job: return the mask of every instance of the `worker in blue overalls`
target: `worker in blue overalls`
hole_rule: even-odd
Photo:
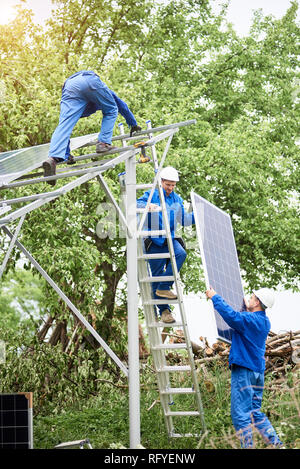
[[[225,321],[232,329],[232,342],[229,357],[229,365],[231,369],[231,415],[233,424],[240,439],[242,448],[253,448],[252,425],[259,431],[265,441],[275,447],[282,447],[283,445],[266,415],[260,410],[262,401],[264,386],[265,354],[265,344],[270,328],[270,322],[265,310],[272,307],[274,303],[274,292],[266,287],[254,291],[248,303],[245,301],[246,311],[239,312],[234,310],[211,288],[206,291],[207,298],[211,299],[215,308]]]
[[[186,250],[182,239],[175,236],[177,221],[183,226],[188,226],[195,223],[194,216],[192,213],[186,213],[184,207],[182,198],[174,192],[174,190],[179,179],[178,173],[176,169],[172,167],[166,167],[161,170],[160,177],[165,199],[176,262],[178,272],[179,272],[186,258]],[[161,204],[158,189],[156,189],[153,194],[149,208],[148,218],[146,222],[145,230],[150,231],[160,230],[164,229],[163,224],[162,212],[158,210]],[[149,260],[152,276],[168,277],[173,275],[172,266],[170,260],[165,258],[158,258]],[[145,241],[145,248],[148,254],[161,254],[169,252],[167,241],[164,236],[154,237],[149,236]],[[171,291],[173,282],[162,280],[160,283],[156,282],[152,283],[152,287],[154,299],[176,299],[177,295]],[[171,309],[169,305],[159,304],[157,306],[162,323],[174,323],[175,320],[171,313]],[[137,201],[137,206],[141,208],[145,208],[151,192],[150,190],[144,193]]]
[[[89,116],[99,110],[102,111],[103,117],[96,147],[96,152],[99,153],[105,152],[114,148],[111,144],[114,125],[119,112],[125,118],[126,122],[130,128],[130,134],[141,129],[137,124],[137,121],[125,102],[121,100],[118,96],[103,83],[97,74],[92,71],[80,71],[69,77],[63,85],[61,102],[59,123],[51,138],[49,153],[49,159],[43,165],[45,176],[55,175],[57,162],[67,161],[70,157],[70,136],[75,125],[80,118]],[[54,185],[56,181],[49,181],[50,184]]]

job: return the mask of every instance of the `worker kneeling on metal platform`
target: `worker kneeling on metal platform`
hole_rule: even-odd
[[[49,151],[49,159],[43,163],[44,173],[45,177],[55,175],[57,163],[66,161],[70,159],[70,137],[74,127],[80,118],[87,117],[99,110],[102,110],[103,117],[96,147],[96,153],[103,153],[116,148],[111,145],[114,125],[119,112],[125,118],[126,122],[130,128],[130,135],[137,131],[141,130],[133,114],[125,102],[121,99],[111,90],[106,85],[94,71],[81,71],[74,74],[67,79],[63,85],[61,102],[59,123],[52,136]],[[55,185],[56,181],[48,181],[50,185]]]

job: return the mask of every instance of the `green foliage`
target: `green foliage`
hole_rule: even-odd
[[[97,395],[75,406],[62,409],[62,412],[54,416],[37,416],[34,421],[35,448],[51,448],[61,442],[89,438],[94,449],[124,447],[129,449],[128,389],[119,383],[108,383],[102,383]],[[167,438],[163,414],[156,389],[156,379],[152,372],[146,366],[141,373],[142,388],[141,393],[141,444],[147,449],[238,449],[240,446],[231,422],[230,411],[230,376],[227,370],[215,366],[209,372],[209,378],[213,381],[215,390],[212,394],[201,383],[201,390],[204,408],[207,432],[198,437],[188,438]],[[290,388],[285,385],[276,391],[272,389],[272,377],[267,382],[263,410],[268,415],[287,448],[299,448],[299,429],[297,411],[300,397],[296,379]],[[201,429],[198,419],[192,418],[183,429],[186,433],[199,434]],[[263,449],[267,447],[258,434],[254,433],[255,448]]]
[[[45,311],[43,304],[44,297],[42,291],[43,281],[37,276],[28,271],[21,269],[17,269],[13,272],[10,272],[3,278],[1,283],[0,306],[0,328],[4,329],[16,331],[22,327],[27,332],[29,337],[33,335]]]
[[[14,22],[0,27],[0,151],[47,143],[58,122],[61,86],[67,77],[80,69],[93,69],[132,109],[140,125],[150,118],[154,126],[196,118],[198,124],[182,129],[174,136],[166,163],[176,166],[181,175],[177,190],[187,202],[192,189],[231,215],[244,283],[251,289],[261,284],[297,289],[299,275],[299,148],[297,144],[299,115],[298,26],[296,22],[298,2],[293,2],[280,21],[256,12],[249,36],[241,39],[225,21],[226,5],[217,16],[207,0],[174,0],[166,2],[147,1],[55,0],[56,11],[45,27],[36,27],[30,12],[23,8]],[[2,283],[0,301],[0,337],[7,345],[7,364],[0,368],[1,391],[32,391],[36,394],[35,412],[39,415],[39,446],[77,437],[90,420],[98,448],[115,443],[128,445],[126,392],[98,380],[114,377],[114,384],[118,386],[120,377],[101,350],[97,349],[86,331],[66,354],[62,346],[52,347],[32,339],[47,316],[65,325],[67,344],[77,326],[67,307],[47,285],[34,277],[26,260],[24,277],[18,274],[20,254],[15,248]],[[90,182],[28,214],[19,238],[60,287],[122,359],[127,359],[125,239],[106,216],[111,210],[99,206],[107,201],[98,181]],[[217,383],[215,396],[204,395],[211,435],[198,442],[182,442],[183,447],[226,447],[237,444],[230,429],[227,379],[221,373],[215,377]],[[204,290],[202,270],[194,230],[183,230],[188,249],[187,260],[181,273],[186,292]],[[165,424],[158,405],[150,412],[143,412],[145,446],[156,447],[170,444],[165,437],[157,438]],[[87,119],[80,119],[72,136],[98,132],[101,116],[98,112]],[[124,170],[124,164],[104,174],[114,196],[119,199],[118,173]],[[46,413],[66,411],[66,421],[79,430],[63,430],[63,416],[58,416],[47,444],[47,428],[53,423]],[[13,190],[1,190],[3,199],[37,193],[33,185]],[[140,164],[137,170],[138,182],[147,183],[153,178],[153,168]],[[282,410],[282,421],[287,421],[288,439],[292,445],[293,412],[288,415]],[[112,435],[98,426],[98,419],[114,422]],[[156,398],[154,392],[141,396],[147,409]],[[273,397],[283,410],[287,392]],[[98,227],[109,229],[113,236],[99,236]],[[154,385],[151,376],[146,376],[144,384]],[[37,190],[48,191],[50,186],[45,185]],[[25,324],[24,311],[31,317]],[[85,405],[87,414],[80,412]]]
[[[101,387],[98,380],[109,377],[109,373],[102,368],[107,368],[107,356],[102,349],[92,353],[82,348],[75,354],[62,352],[61,345],[54,347],[28,337],[26,330],[14,332],[5,328],[0,328],[0,339],[5,345],[6,361],[0,365],[0,392],[12,393],[17,392],[25,392],[29,390],[34,393],[34,400],[35,414],[47,415],[52,413],[57,414],[73,405],[78,406],[80,402],[87,400],[90,396],[97,395]],[[113,368],[109,371],[113,374]]]
[[[212,12],[209,2],[186,0],[158,3],[141,0],[137,3],[117,2],[57,0],[55,12],[47,25],[46,34],[34,25],[29,12],[22,10],[14,23],[0,28],[1,78],[6,98],[0,107],[4,124],[0,129],[0,143],[2,150],[49,141],[57,121],[60,87],[67,76],[80,68],[94,68],[116,92],[127,101],[140,122],[150,117],[154,126],[197,117],[197,125],[181,131],[174,139],[167,163],[176,165],[181,172],[181,180],[178,190],[187,200],[191,188],[229,212],[232,217],[245,282],[252,288],[260,282],[274,286],[280,283],[289,288],[294,287],[298,269],[295,239],[299,230],[297,200],[299,173],[299,151],[295,143],[299,118],[297,55],[297,38],[299,31],[295,21],[298,3],[294,1],[285,16],[279,20],[256,13],[250,36],[240,39],[225,20],[226,7],[217,15]],[[85,195],[81,187],[76,196],[67,196],[73,212],[84,207],[92,215],[95,205],[91,198],[97,194],[90,183]],[[99,113],[79,121],[73,135],[95,132],[99,125]],[[80,261],[73,256],[75,250],[83,260],[81,248],[74,243],[67,258],[73,258],[72,279],[81,271]],[[66,213],[59,199],[55,223],[60,233],[66,231],[64,221]],[[64,278],[65,255],[56,260],[55,268]],[[191,249],[186,270],[196,270]],[[116,188],[116,170],[107,175]],[[120,243],[103,240],[107,248],[113,244],[118,251]],[[197,290],[198,278],[196,274],[190,285]],[[58,249],[66,238],[62,237],[61,242],[53,241]],[[82,196],[86,204],[75,204]],[[49,211],[49,223],[53,226],[52,215]],[[41,231],[30,228],[31,234]]]

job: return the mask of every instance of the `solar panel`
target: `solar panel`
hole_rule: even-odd
[[[207,289],[211,286],[235,311],[242,311],[244,303],[244,295],[240,272],[239,264],[234,237],[231,220],[229,215],[197,194],[192,192],[191,197],[195,219],[197,236],[200,247]],[[224,341],[230,343],[232,330],[214,308],[214,313],[217,329],[219,339]]]
[[[40,145],[17,150],[0,153],[0,187],[9,183],[12,181],[17,179],[23,175],[37,168],[42,166],[43,162],[47,160],[48,158],[50,143]],[[96,133],[88,135],[72,138],[70,144],[71,151],[81,147],[90,142],[95,140]]]
[[[0,449],[28,449],[32,448],[32,393],[18,393],[16,394],[0,394]]]

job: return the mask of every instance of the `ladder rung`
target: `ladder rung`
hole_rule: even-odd
[[[162,391],[161,390],[161,394],[190,394],[195,393],[195,390],[192,388],[169,388]]]
[[[143,282],[162,282],[162,281],[167,282],[172,281],[172,283],[175,279],[174,276],[151,276],[153,277],[148,277],[142,278],[138,281]]]
[[[157,259],[161,259],[170,258],[170,253],[166,253],[158,254],[154,253],[156,254],[144,254],[138,257],[138,260],[144,260]]]
[[[179,303],[179,300],[177,299],[172,300],[164,298],[162,298],[158,300],[155,299],[149,300],[144,301],[144,304],[147,305],[152,305],[169,304],[175,304]]]
[[[183,327],[183,326],[182,322],[169,323],[157,322],[153,322],[153,323],[148,325],[148,327],[153,327],[151,328],[160,327],[164,327],[162,328],[169,327]]]
[[[201,434],[195,434],[189,433],[183,434],[172,432],[170,432],[169,435],[169,437],[180,438],[200,438],[201,436]]]
[[[137,184],[136,186],[136,190],[149,189],[151,189],[153,186],[153,184]]]
[[[197,416],[201,415],[199,411],[169,411],[165,413],[165,416],[169,417],[176,416]]]
[[[182,372],[187,371],[191,371],[191,367],[188,365],[180,366],[176,366],[177,365],[173,366],[164,366],[161,368],[157,369],[157,372],[173,372],[177,371]]]
[[[136,209],[136,213],[143,213],[145,212],[145,208],[147,207],[140,208],[142,207],[139,207]],[[162,211],[161,207],[160,208],[159,205],[155,211],[151,211],[151,212],[149,210],[146,212],[150,213],[157,213]]]
[[[154,237],[165,236],[166,234],[166,230],[155,230],[153,231],[141,231],[137,233],[137,236],[142,237]]]
[[[173,343],[171,344],[162,344],[151,347],[153,348],[151,349],[155,351],[158,350],[177,349],[187,349],[187,347],[186,343]]]

